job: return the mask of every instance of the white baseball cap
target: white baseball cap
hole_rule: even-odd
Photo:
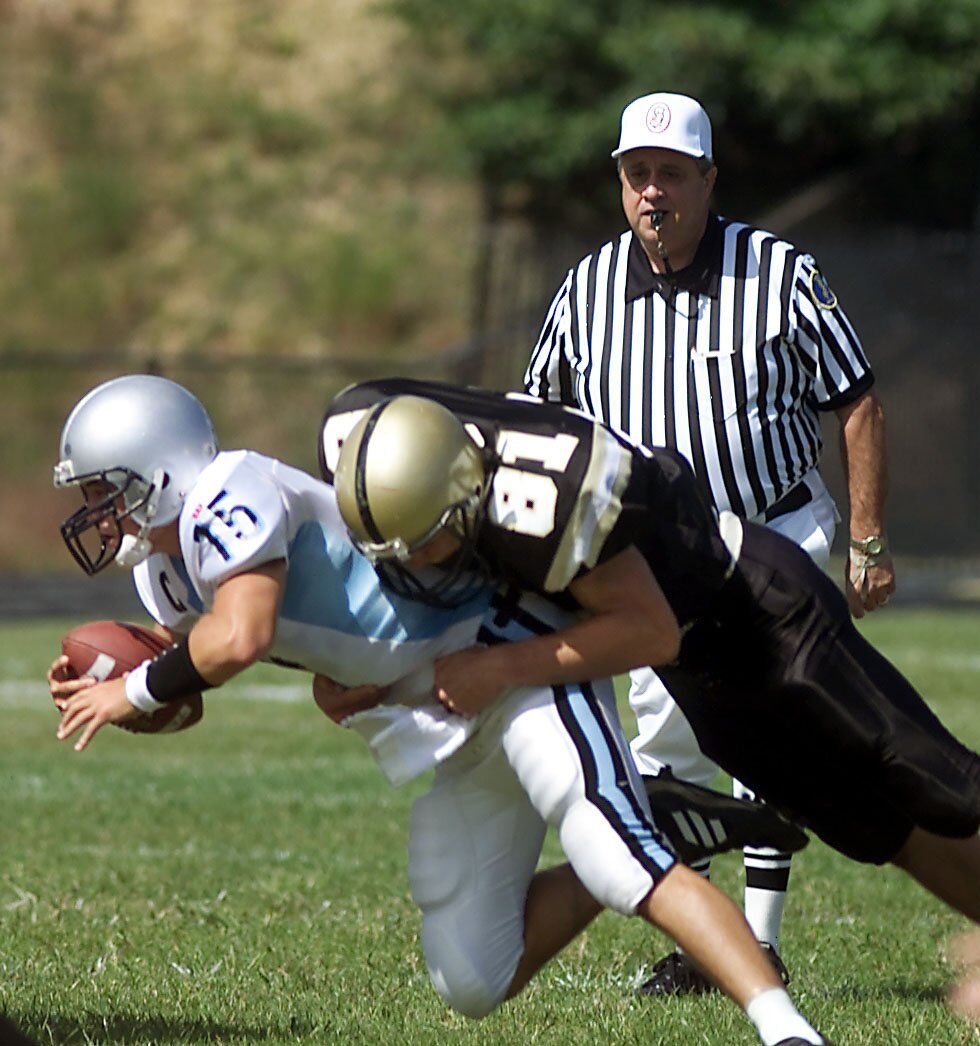
[[[615,158],[632,149],[647,147],[658,147],[676,151],[698,158],[712,159],[712,137],[710,120],[705,110],[697,100],[685,95],[663,92],[640,96],[628,104],[622,114],[619,146],[610,154]]]

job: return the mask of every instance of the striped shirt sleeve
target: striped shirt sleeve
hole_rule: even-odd
[[[527,393],[540,399],[558,402],[573,406],[577,406],[572,385],[569,358],[570,313],[573,273],[571,269],[548,308],[543,325],[524,376],[524,385]]]
[[[800,354],[800,361],[811,377],[813,396],[820,411],[834,410],[858,398],[874,383],[874,376],[856,331],[811,255],[801,254],[797,257],[792,305],[795,321],[795,344]]]

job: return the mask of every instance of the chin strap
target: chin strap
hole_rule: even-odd
[[[124,535],[121,541],[119,549],[115,557],[115,563],[121,567],[131,569],[143,562],[150,554],[152,550],[151,543],[145,537],[140,536]]]
[[[126,534],[122,536],[119,548],[114,558],[117,565],[131,569],[143,562],[152,553],[152,545],[147,536],[157,511],[165,477],[164,469],[156,469],[151,480],[151,489],[143,510],[144,520],[137,535]]]

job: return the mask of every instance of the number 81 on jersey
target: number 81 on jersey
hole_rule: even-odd
[[[545,475],[511,467],[518,460],[536,462],[549,471],[564,472],[579,441],[576,437],[564,433],[550,436],[504,430],[498,437],[497,451],[504,463],[496,470],[491,491],[490,514],[492,521],[504,529],[535,537],[546,537],[554,531],[558,492],[556,481]]]

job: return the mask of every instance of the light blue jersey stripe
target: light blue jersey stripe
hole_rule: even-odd
[[[608,725],[600,722],[594,702],[587,697],[579,685],[569,685],[565,687],[568,707],[581,731],[595,762],[597,792],[614,810],[623,828],[636,842],[647,857],[663,870],[676,863],[676,857],[662,846],[654,834],[648,819],[640,817],[635,797],[627,791],[629,785],[622,762],[622,756],[615,758],[607,736]],[[617,761],[620,765],[617,774]]]
[[[335,630],[350,635],[385,641],[402,642],[435,638],[459,621],[479,615],[489,606],[492,590],[488,588],[466,604],[449,610],[437,609],[415,601],[401,598],[383,589],[371,564],[345,540],[339,538],[318,522],[310,521],[301,526],[289,546],[289,561],[286,585],[280,616],[293,622]]]

